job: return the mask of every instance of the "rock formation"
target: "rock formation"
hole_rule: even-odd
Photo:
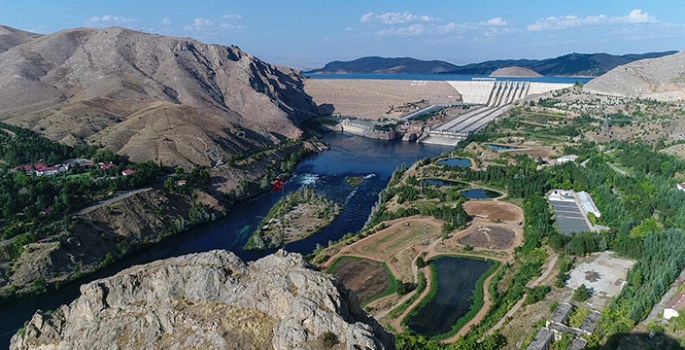
[[[491,73],[490,76],[495,77],[532,77],[543,76],[531,69],[515,66],[500,68]]]
[[[647,98],[665,101],[685,100],[685,50],[675,54],[658,58],[640,60],[624,65],[615,68],[603,75],[588,82],[584,87],[584,91],[592,93],[638,98]]]
[[[77,28],[46,35],[32,34],[0,26],[0,120],[32,129],[54,140],[70,144],[102,144],[114,151],[128,156],[134,161],[158,160],[167,165],[214,165],[237,153],[247,153],[301,135],[300,123],[316,111],[311,98],[303,90],[302,77],[298,71],[268,64],[233,46],[207,45],[191,39],[161,36],[115,27],[101,29]]]
[[[320,349],[324,348],[345,349],[394,349],[394,338],[361,310],[356,295],[327,275],[312,270],[302,256],[281,251],[246,265],[237,256],[227,251],[217,250],[209,252],[173,258],[127,269],[112,277],[92,282],[81,287],[81,297],[50,314],[38,311],[24,329],[12,338],[11,349],[154,349],[158,348],[173,349],[205,348],[218,349]]]

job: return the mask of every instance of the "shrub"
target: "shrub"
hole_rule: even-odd
[[[574,292],[572,299],[575,301],[580,302],[586,301],[590,296],[590,292],[584,284],[581,284]]]

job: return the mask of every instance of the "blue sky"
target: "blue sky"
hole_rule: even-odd
[[[256,0],[231,1],[201,0],[190,1],[128,0],[0,0],[0,24],[41,33],[49,33],[68,28],[120,26],[152,33],[193,38],[203,42],[227,45],[233,44],[267,61],[302,68],[316,68],[331,60],[348,60],[364,56],[409,57],[446,60],[453,63],[462,64],[492,59],[553,57],[573,52],[606,52],[616,54],[685,49],[685,0],[623,1],[550,0],[546,1],[487,1],[433,1],[289,0],[274,1]]]

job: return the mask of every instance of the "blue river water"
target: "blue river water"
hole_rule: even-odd
[[[392,80],[405,80],[428,81],[469,81],[475,78],[491,78],[490,76],[484,75],[459,75],[437,74],[307,74],[307,76],[316,79],[369,79]],[[576,82],[586,83],[593,79],[592,77],[555,76],[540,76],[538,77],[496,77],[496,81],[522,81],[533,82],[556,83],[568,83],[572,84]]]
[[[331,149],[309,157],[298,164],[293,177],[284,182],[286,194],[305,186],[312,186],[317,193],[323,193],[329,198],[344,205],[344,210],[333,223],[322,231],[305,239],[288,244],[285,249],[289,251],[307,254],[313,251],[317,245],[327,245],[329,240],[336,240],[349,232],[356,232],[362,229],[374,204],[378,198],[378,193],[386,187],[393,171],[404,163],[409,166],[419,159],[436,156],[444,152],[452,151],[450,147],[395,141],[383,141],[342,134],[330,134],[323,139],[331,145]],[[156,260],[217,249],[228,249],[249,262],[272,252],[243,251],[242,247],[261,220],[280,197],[280,194],[267,193],[239,204],[229,211],[227,216],[210,224],[206,224],[170,238],[165,241],[134,254],[102,270],[42,295],[26,298],[0,306],[0,348],[8,347],[11,336],[39,309],[47,311],[72,302],[79,294],[79,286],[95,279],[110,276],[131,266],[148,263]],[[365,178],[364,182],[354,190],[345,180],[345,176],[360,176]]]

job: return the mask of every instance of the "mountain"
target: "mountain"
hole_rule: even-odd
[[[19,30],[5,26],[0,25],[0,53],[4,52],[15,46],[25,43],[34,39],[42,35]]]
[[[334,61],[327,64],[322,68],[305,72],[313,74],[320,73],[333,74],[356,73],[395,74],[405,73],[412,74],[430,74],[443,73],[459,67],[446,62],[437,60],[429,61],[425,61],[407,57],[401,58],[386,58],[374,56],[375,57],[365,57],[346,62],[340,61]]]
[[[640,60],[617,67],[605,74],[587,83],[583,89],[588,92],[601,94],[654,99],[664,101],[673,101],[685,99],[685,49],[675,54],[658,58]]]
[[[305,73],[393,73],[426,74],[489,75],[498,69],[515,66],[528,69],[543,75],[553,76],[557,75],[566,76],[598,76],[620,65],[641,59],[661,57],[675,53],[676,51],[654,53],[618,55],[612,55],[604,53],[588,54],[575,53],[548,59],[538,60],[525,59],[511,60],[494,60],[458,66],[442,61],[424,61],[408,58],[400,58],[396,59],[375,57],[367,57],[347,62],[341,62],[337,61],[326,64],[322,69],[314,70]]]
[[[491,77],[522,77],[524,76],[529,77],[534,77],[542,75],[530,69],[516,66],[509,67],[499,68],[490,74]]]
[[[301,255],[279,251],[247,265],[232,253],[222,249],[209,252],[178,257],[129,268],[113,276],[81,286],[81,297],[49,314],[38,311],[27,324],[24,331],[13,335],[10,349],[176,349],[340,349],[395,350],[394,337],[362,310],[358,298],[330,276],[314,270]]]
[[[35,35],[2,26],[0,45],[7,48],[0,56],[0,120],[35,130],[54,140],[70,144],[101,144],[136,161],[153,160],[168,165],[192,166],[217,164],[235,154],[249,152],[276,144],[287,138],[301,137],[300,123],[315,113],[315,105],[303,89],[303,78],[298,71],[265,63],[234,46],[207,45],[191,39],[161,36],[115,27],[101,29],[77,28],[46,35]]]

